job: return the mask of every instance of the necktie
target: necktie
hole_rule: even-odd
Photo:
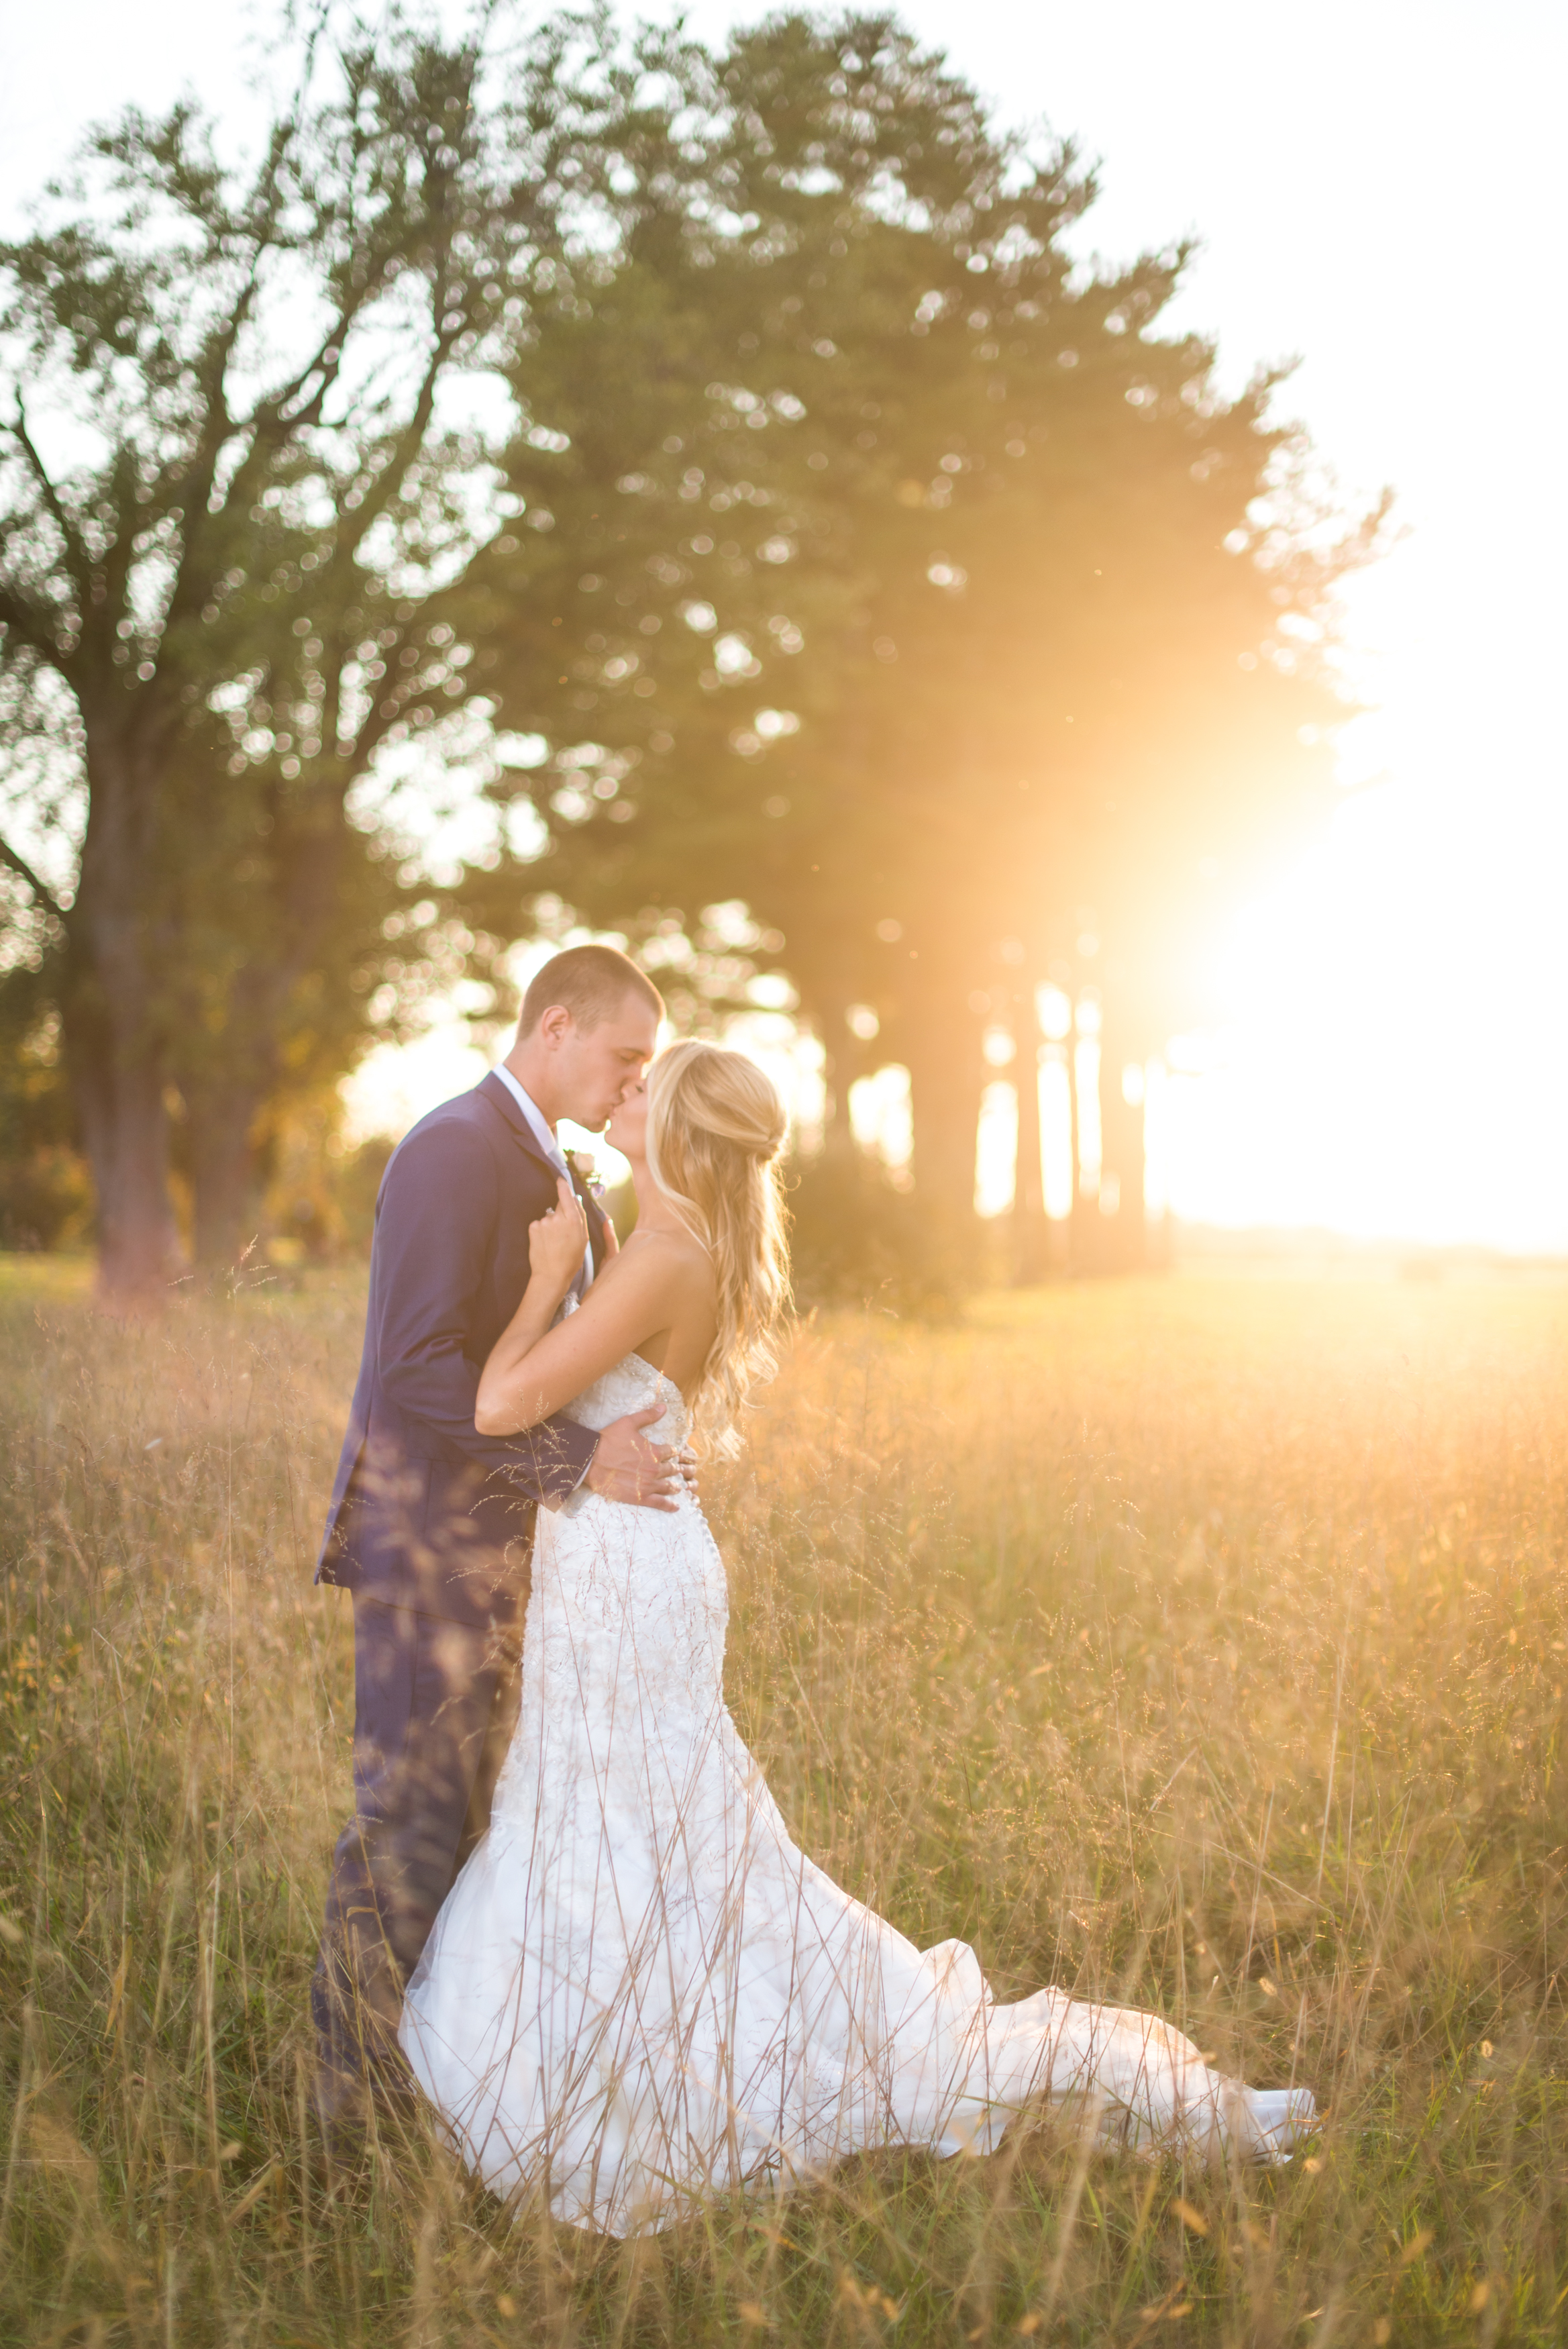
[[[568,1293],[575,1306],[579,1302],[593,1277],[593,1264],[591,1242],[585,1246],[583,1261],[574,1277]],[[551,1150],[552,1161],[581,1199],[581,1191],[564,1154],[557,1144]]]

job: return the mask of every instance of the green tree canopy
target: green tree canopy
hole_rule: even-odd
[[[48,957],[82,1135],[97,1185],[106,1281],[133,1290],[160,1278],[173,1249],[167,1180],[171,1086],[191,1119],[199,1247],[220,1257],[233,1246],[256,1119],[279,1083],[341,1068],[351,1053],[400,878],[398,809],[369,780],[388,744],[450,732],[477,686],[445,612],[474,552],[495,530],[483,422],[521,316],[571,237],[604,233],[613,219],[615,134],[643,69],[611,57],[605,21],[561,19],[508,55],[493,19],[480,37],[447,44],[393,12],[369,35],[351,17],[304,54],[299,88],[248,171],[221,167],[202,119],[184,105],[158,121],[133,113],[91,140],[79,176],[27,238],[0,249],[1,328],[15,386],[0,450],[0,666],[26,760],[0,857],[51,925]]]
[[[529,925],[544,893],[645,947],[713,902],[745,901],[755,956],[786,969],[844,1085],[871,1049],[912,1069],[920,1193],[960,1221],[969,1209],[982,1020],[1045,968],[1090,905],[1114,950],[1127,1035],[1154,1033],[1214,892],[1329,804],[1328,591],[1377,527],[1336,533],[1301,499],[1297,443],[1272,417],[1272,378],[1224,398],[1209,345],[1160,331],[1184,253],[1076,270],[1067,236],[1095,194],[1071,150],[999,135],[973,92],[884,13],[771,18],[715,56],[682,37],[564,17],[513,46],[504,10],[474,40],[445,43],[401,18],[317,38],[253,168],[222,167],[196,115],[126,119],[91,141],[80,180],[0,262],[16,398],[0,444],[0,722],[12,755],[1,846],[93,1168],[109,1284],[154,1281],[170,1256],[170,1114],[181,1113],[202,1255],[232,1252],[258,1147],[281,1096],[327,1083],[408,993]],[[464,809],[436,875],[419,839],[443,791]]]
[[[1199,927],[1270,853],[1332,802],[1328,725],[1346,714],[1323,663],[1333,580],[1368,548],[1377,520],[1336,532],[1304,499],[1298,439],[1271,419],[1272,377],[1224,398],[1207,343],[1159,331],[1187,254],[1180,249],[1094,274],[1073,269],[1064,237],[1095,193],[1069,148],[1040,150],[992,130],[975,95],[885,16],[775,19],[734,39],[682,141],[707,195],[697,208],[655,143],[627,154],[641,186],[623,197],[627,266],[567,274],[532,316],[525,367],[538,431],[509,458],[512,483],[554,526],[533,545],[527,602],[475,617],[500,655],[496,694],[509,724],[552,743],[551,758],[494,787],[528,795],[549,836],[537,875],[594,921],[645,931],[666,911],[743,895],[846,1075],[859,1064],[845,1013],[869,1006],[882,1024],[877,1050],[913,1071],[917,1183],[955,1214],[968,1208],[987,990],[1018,963],[1039,976],[1091,905],[1119,952],[1125,1026],[1152,1040]],[[517,885],[506,871],[480,885],[493,921]]]

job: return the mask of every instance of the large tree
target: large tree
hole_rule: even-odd
[[[183,105],[156,122],[133,113],[91,140],[79,174],[24,239],[0,249],[1,329],[14,384],[0,426],[0,678],[25,725],[0,858],[47,921],[63,1049],[98,1195],[105,1283],[133,1291],[160,1280],[174,1249],[168,1177],[170,1113],[187,1117],[200,1252],[225,1256],[243,1211],[258,1117],[290,1073],[309,1081],[350,1058],[391,915],[416,878],[400,860],[397,815],[367,782],[380,753],[483,697],[447,615],[469,560],[498,527],[482,425],[526,305],[570,244],[612,218],[615,132],[646,73],[611,57],[605,21],[561,19],[509,53],[503,16],[487,11],[477,36],[447,43],[397,16],[316,33],[302,57],[298,96],[279,112],[253,166],[222,167],[203,120]]]
[[[911,1067],[921,1196],[957,1225],[968,1215],[984,1024],[1021,1010],[1087,905],[1139,981],[1117,1016],[1130,1036],[1169,984],[1206,864],[1238,877],[1257,847],[1327,803],[1323,597],[1352,545],[1315,543],[1282,503],[1289,440],[1268,419],[1269,383],[1224,401],[1205,345],[1158,332],[1180,253],[1083,281],[1064,243],[1094,191],[1070,154],[997,137],[973,93],[883,15],[769,20],[714,58],[687,42],[562,21],[513,58],[387,26],[312,53],[303,89],[248,177],[219,169],[188,112],[102,135],[75,203],[2,255],[19,378],[0,516],[0,664],[22,820],[0,832],[0,855],[35,906],[115,1286],[156,1279],[170,1250],[169,1118],[181,1116],[201,1253],[226,1256],[279,1092],[327,1080],[415,970],[516,930],[545,892],[646,942],[715,900],[746,900],[755,952],[786,966],[844,1084],[876,1057]],[[499,842],[438,888],[412,848],[392,756],[425,740],[435,773],[489,772]]]
[[[775,19],[734,39],[680,150],[707,199],[698,209],[655,138],[626,155],[625,268],[574,272],[532,316],[527,368],[537,431],[509,460],[514,485],[554,518],[525,606],[475,616],[500,654],[496,691],[510,723],[551,743],[551,757],[493,787],[529,797],[549,839],[534,875],[596,921],[629,928],[739,895],[777,948],[843,1077],[865,1062],[847,1017],[913,1071],[917,1186],[949,1220],[969,1213],[984,1024],[1008,1012],[1097,907],[1115,967],[1137,971],[1117,1016],[1118,1043],[1143,1037],[1206,909],[1217,864],[1232,885],[1332,799],[1326,728],[1343,713],[1322,662],[1327,590],[1367,533],[1326,533],[1292,490],[1298,443],[1270,417],[1271,378],[1223,398],[1208,344],[1158,330],[1186,255],[1155,255],[1087,279],[1071,266],[1063,234],[1093,199],[1069,150],[1035,150],[992,131],[974,94],[883,16]],[[517,892],[505,872],[485,885],[492,907]]]

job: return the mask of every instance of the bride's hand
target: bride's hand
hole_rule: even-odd
[[[542,1217],[529,1224],[530,1277],[564,1297],[583,1263],[588,1238],[586,1223],[575,1192],[566,1177],[559,1177],[557,1205]]]

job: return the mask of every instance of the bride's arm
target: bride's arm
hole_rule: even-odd
[[[562,1205],[531,1228],[531,1278],[517,1313],[495,1345],[481,1373],[476,1399],[475,1425],[482,1435],[511,1435],[545,1421],[670,1319],[680,1277],[680,1251],[662,1246],[629,1250],[602,1269],[577,1311],[558,1324],[553,1318],[581,1261],[586,1230],[569,1185],[562,1185]]]
[[[485,1380],[503,1379],[514,1371],[549,1330],[583,1259],[587,1233],[583,1211],[570,1182],[558,1177],[556,1205],[529,1226],[529,1279],[514,1316],[490,1352],[477,1395],[476,1423],[480,1433],[490,1433],[484,1423]]]

